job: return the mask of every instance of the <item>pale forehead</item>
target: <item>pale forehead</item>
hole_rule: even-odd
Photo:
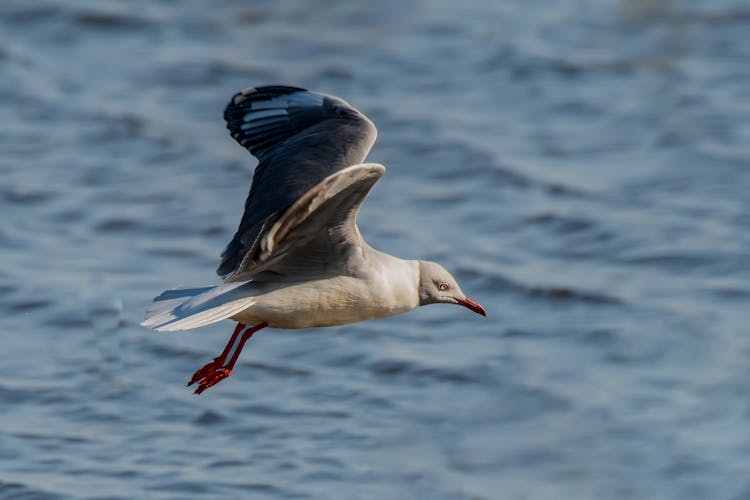
[[[452,275],[444,268],[440,265],[432,262],[427,262],[425,268],[426,273],[430,278],[439,279],[449,279],[453,280]]]

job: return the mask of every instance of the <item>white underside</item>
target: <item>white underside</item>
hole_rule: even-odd
[[[416,291],[418,268],[415,261],[404,261],[393,258],[398,267],[394,270],[394,262],[382,263],[390,268],[388,274],[377,268],[368,278],[357,278],[342,276],[293,284],[278,285],[274,289],[261,291],[251,282],[234,282],[212,287],[170,290],[163,293],[148,307],[142,325],[160,331],[170,331],[191,329],[228,319],[251,325],[266,322],[271,328],[290,329],[341,325],[404,313],[417,307],[419,301]]]

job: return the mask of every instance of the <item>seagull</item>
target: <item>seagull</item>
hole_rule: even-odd
[[[230,135],[258,160],[238,230],[223,252],[217,273],[224,281],[218,286],[170,289],[157,296],[147,308],[143,326],[159,331],[173,331],[197,328],[227,319],[238,323],[222,353],[195,373],[187,385],[197,384],[197,395],[229,376],[247,340],[262,328],[291,329],[336,326],[401,314],[424,305],[437,303],[458,304],[486,317],[484,307],[464,294],[453,276],[438,263],[420,260],[404,260],[371,248],[362,237],[355,221],[362,202],[386,169],[381,164],[363,163],[378,134],[373,122],[342,99],[290,86],[273,85],[250,88],[233,95],[223,113]]]

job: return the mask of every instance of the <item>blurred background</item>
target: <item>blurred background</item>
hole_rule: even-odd
[[[745,0],[432,1],[392,0],[364,3],[326,1],[130,1],[4,0],[0,6],[0,367],[0,498],[118,498],[731,499],[750,498],[750,250],[750,8]],[[231,378],[196,398],[184,385],[193,372],[220,352],[233,328],[229,321],[186,333],[156,334],[139,326],[145,304],[173,285],[214,285],[218,256],[238,225],[255,160],[228,136],[221,116],[226,101],[240,88],[280,82],[340,96],[371,117],[381,132],[369,159],[390,168],[368,199],[360,218],[361,230],[372,246],[403,257],[439,260],[490,313],[486,321],[462,308],[426,307],[408,315],[336,328],[301,331],[263,331],[250,342]]]

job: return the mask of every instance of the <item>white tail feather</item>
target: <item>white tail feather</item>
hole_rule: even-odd
[[[141,325],[159,331],[170,331],[191,329],[217,322],[235,315],[250,306],[254,302],[253,292],[247,280],[243,282],[235,282],[213,287],[189,288],[174,289],[163,292],[147,307],[145,317]]]

